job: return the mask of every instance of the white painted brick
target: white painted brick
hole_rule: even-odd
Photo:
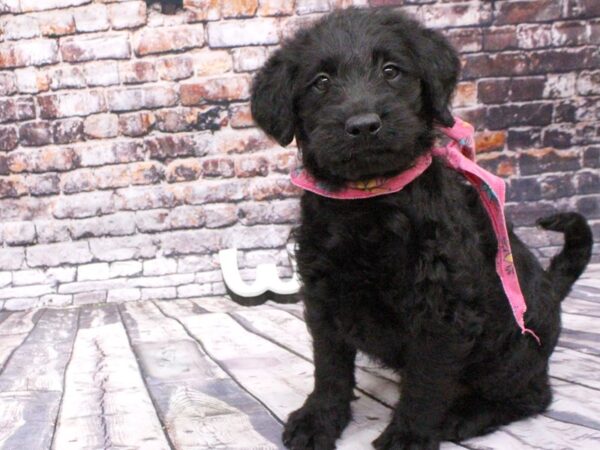
[[[216,48],[223,47],[233,47],[251,45],[268,45],[277,44],[279,41],[277,30],[277,23],[275,19],[265,18],[240,21],[234,21],[214,22],[208,24],[208,39],[210,47]]]
[[[110,278],[125,277],[135,275],[139,275],[142,271],[142,263],[138,261],[119,261],[110,264],[109,274],[110,272]]]
[[[38,302],[38,297],[33,297],[31,298],[13,298],[9,299],[4,302],[3,309],[10,311],[17,311],[31,309],[35,308]]]
[[[204,284],[204,283],[221,281],[223,280],[222,273],[220,270],[218,271],[205,272],[197,273],[195,279],[196,283],[200,284]]]
[[[89,86],[104,86],[115,85],[119,83],[119,75],[118,64],[113,61],[105,61],[103,62],[95,62],[89,63],[84,66],[84,74],[86,82]]]
[[[93,264],[80,265],[77,269],[77,281],[100,280],[105,280],[110,278],[109,267],[109,263],[91,263]]]
[[[26,15],[21,15],[19,16],[8,16],[0,19],[0,28],[3,32],[3,38],[7,40],[29,39],[40,35],[40,29],[38,21],[33,17]]]
[[[107,295],[107,291],[94,291],[90,292],[84,292],[73,295],[73,305],[78,306],[90,304],[102,303],[106,302]]]
[[[10,272],[0,272],[0,288],[10,285],[12,281],[12,273]]]
[[[219,267],[218,259],[216,254],[214,255],[193,255],[181,257],[178,262],[178,273],[184,273],[206,271],[211,269],[215,269]]]
[[[92,255],[87,242],[66,242],[68,243],[45,244],[27,248],[27,261],[30,267],[47,266],[57,266],[68,263],[72,264],[85,263],[91,261]]]
[[[211,294],[211,285],[209,284],[199,285],[201,284],[186,284],[188,285],[179,286],[177,289],[177,296],[180,298],[199,297],[209,295]]]
[[[73,300],[73,295],[49,294],[41,297],[38,302],[37,306],[67,306],[72,304]]]
[[[167,275],[151,277],[147,277],[129,278],[127,281],[127,285],[131,287],[159,287],[176,286],[193,282],[194,280],[194,274],[176,274],[174,275]]]
[[[12,288],[8,288],[0,290],[0,299],[19,298],[36,297],[54,292],[54,290],[51,286],[45,285],[31,285],[33,286],[16,287]]]
[[[3,225],[4,231],[4,242],[14,245],[21,245],[33,243],[35,239],[35,228],[32,222],[8,222]]]
[[[296,0],[296,10],[297,14],[301,15],[320,12],[326,12],[330,10],[330,4],[329,0]]]
[[[157,259],[144,261],[143,266],[144,267],[143,272],[145,276],[153,275],[157,275],[172,274],[177,272],[177,260],[172,258],[161,258]]]
[[[177,298],[177,291],[176,287],[164,287],[162,288],[143,288],[141,291],[141,299],[143,300],[168,299]]]
[[[21,7],[21,11],[25,12],[36,11],[50,10],[52,9],[63,8],[71,6],[76,6],[86,4],[91,2],[91,0],[20,0]]]
[[[23,248],[0,247],[0,270],[16,270],[22,267],[25,256],[25,249]]]
[[[49,86],[49,81],[45,75],[35,68],[26,68],[22,69],[18,69],[14,71],[16,79],[17,90],[22,93],[36,93],[48,90]]]
[[[82,32],[86,32],[99,31],[108,29],[110,25],[108,15],[107,6],[99,4],[94,4],[82,8],[78,8],[73,11],[74,18],[77,31]]]
[[[108,292],[107,302],[118,302],[133,301],[141,299],[141,293],[140,289],[130,288],[125,288],[123,289],[115,289]]]

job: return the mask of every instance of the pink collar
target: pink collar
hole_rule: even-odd
[[[538,336],[531,330],[525,327],[524,316],[527,309],[526,303],[520,287],[513,261],[504,214],[505,196],[505,185],[502,179],[483,169],[474,162],[475,158],[474,130],[472,126],[456,117],[453,128],[439,128],[451,140],[443,147],[434,147],[430,152],[419,157],[411,168],[394,177],[355,182],[349,182],[343,189],[333,192],[315,179],[303,169],[297,169],[292,172],[291,179],[293,184],[303,189],[325,197],[344,200],[363,199],[398,192],[418,177],[430,166],[433,156],[442,159],[447,166],[460,173],[471,183],[478,193],[491,221],[498,243],[498,250],[496,258],[496,269],[511,307],[515,319],[523,334],[529,333],[540,343]]]

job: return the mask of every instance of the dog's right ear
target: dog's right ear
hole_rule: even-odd
[[[290,143],[294,137],[295,125],[295,120],[293,108],[293,75],[290,63],[283,58],[282,51],[278,50],[274,53],[255,77],[253,83],[251,97],[251,112],[256,123],[269,135],[276,139],[279,144],[284,146]]]

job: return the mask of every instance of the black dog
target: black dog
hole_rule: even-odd
[[[590,259],[592,239],[590,230],[582,216],[570,212],[540,220],[541,227],[564,232],[566,244],[546,272],[515,234],[509,234],[519,278],[528,306],[525,322],[541,338],[541,346],[530,336],[520,334],[494,266],[498,243],[478,196],[462,177],[435,159],[424,173],[398,193],[362,200],[335,200],[306,192],[302,198],[302,220],[297,232],[297,259],[303,287],[307,323],[314,341],[315,387],[302,408],[291,414],[284,431],[284,443],[291,449],[331,449],[351,418],[350,403],[353,399],[355,354],[359,350],[401,373],[401,399],[387,428],[373,444],[378,449],[438,449],[441,440],[460,440],[494,430],[499,426],[543,411],[552,400],[548,379],[548,360],[560,332],[560,303]],[[389,9],[349,10],[333,13],[309,28],[301,31],[272,56],[253,83],[252,112],[257,124],[284,146],[295,137],[301,150],[303,165],[316,179],[334,189],[349,181],[399,174],[433,146],[436,125],[453,125],[449,104],[459,73],[459,58],[444,37]]]

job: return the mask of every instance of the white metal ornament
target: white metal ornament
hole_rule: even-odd
[[[287,303],[299,301],[297,295],[300,289],[299,281],[295,271],[295,267],[292,259],[293,274],[290,280],[286,281],[282,281],[278,276],[276,265],[272,263],[258,265],[256,269],[256,277],[253,283],[249,284],[242,279],[239,270],[237,262],[237,248],[231,248],[219,251],[219,257],[223,278],[227,291],[234,301],[247,305],[253,305],[262,303],[267,300],[273,300],[282,303]]]

